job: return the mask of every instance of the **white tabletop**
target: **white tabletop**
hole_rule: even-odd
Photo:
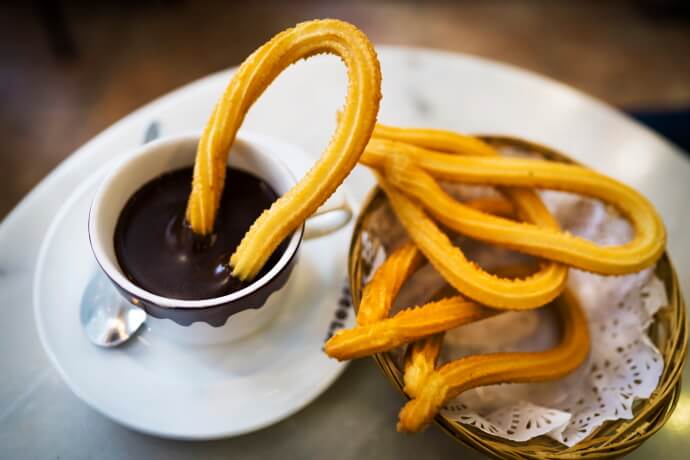
[[[36,255],[46,229],[59,207],[79,183],[100,164],[139,144],[149,122],[158,121],[164,135],[201,129],[229,77],[230,70],[204,78],[148,104],[95,137],[53,171],[0,223],[0,368],[0,458],[186,458],[196,454],[206,458],[227,458],[241,454],[243,458],[323,457],[344,458],[418,458],[420,453],[431,458],[445,457],[480,458],[477,454],[459,445],[435,428],[411,437],[395,433],[395,418],[402,401],[370,359],[353,363],[335,385],[310,406],[280,424],[236,439],[199,443],[167,441],[128,431],[99,415],[72,395],[48,362],[40,346],[33,321],[31,288]],[[471,57],[434,51],[380,46],[379,51],[383,74],[383,98],[379,120],[387,124],[447,128],[465,132],[510,134],[548,144],[601,171],[633,185],[653,201],[664,217],[669,233],[669,248],[685,293],[690,293],[690,239],[686,237],[690,222],[690,163],[678,149],[616,110],[560,84],[508,66]],[[346,84],[345,71],[335,58],[319,57],[292,67],[275,82],[250,113],[244,127],[287,140],[318,156],[335,126],[335,111],[342,105]],[[690,388],[686,367],[684,391],[676,414],[665,428],[631,456],[638,459],[661,454],[663,458],[684,458],[690,447]],[[373,183],[368,172],[359,167],[347,181],[349,190],[360,200]]]

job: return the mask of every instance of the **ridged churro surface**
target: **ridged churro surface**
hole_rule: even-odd
[[[230,262],[234,275],[242,279],[250,279],[254,277],[280,242],[303,223],[335,190],[356,164],[368,141],[375,124],[381,95],[380,89],[381,75],[377,55],[367,37],[356,27],[343,21],[327,19],[305,22],[279,33],[249,56],[234,75],[207,124],[200,140],[195,163],[193,185],[186,213],[187,220],[196,234],[206,235],[212,232],[219,201],[224,184],[227,158],[231,146],[248,110],[275,78],[286,68],[298,60],[322,53],[334,54],[340,57],[347,68],[349,82],[347,96],[336,131],[322,156],[301,180],[257,219],[231,257]]]

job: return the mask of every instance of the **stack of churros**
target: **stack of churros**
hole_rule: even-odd
[[[394,213],[410,240],[392,252],[364,288],[355,327],[335,334],[325,345],[326,353],[340,360],[361,357],[407,345],[403,368],[404,391],[411,399],[400,412],[398,430],[414,432],[424,428],[450,399],[471,388],[500,383],[537,382],[560,378],[576,369],[588,356],[589,337],[586,319],[574,295],[565,289],[569,266],[604,275],[621,275],[639,271],[655,263],[665,249],[665,228],[654,207],[640,194],[624,184],[580,166],[539,159],[501,156],[493,147],[477,138],[439,130],[397,128],[377,125],[360,162],[373,169]],[[539,308],[553,301],[559,314],[561,335],[560,344],[548,351],[529,353],[499,353],[466,357],[438,366],[444,331],[509,311]],[[613,206],[632,223],[636,235],[628,243],[618,246],[602,246],[562,231],[539,197],[536,189],[550,189],[571,192],[599,199]],[[530,275],[490,274],[464,256],[463,249],[455,245],[441,227],[476,240],[537,257],[540,267]],[[421,305],[405,308],[390,317],[389,312],[402,285],[423,262],[425,258],[455,291],[455,295]],[[504,198],[460,202],[444,190],[439,181],[477,185],[495,186]]]
[[[440,130],[395,128],[375,124],[381,96],[381,73],[376,53],[366,36],[354,26],[337,20],[316,20],[283,31],[253,53],[239,68],[212,114],[198,146],[193,184],[186,215],[194,232],[205,236],[212,231],[224,182],[228,152],[247,111],[273,80],[293,62],[322,52],[339,56],[348,69],[349,84],[346,103],[340,114],[336,132],[322,157],[293,189],[279,199],[255,221],[230,259],[233,275],[245,280],[254,278],[275,248],[327,199],[358,162],[372,168],[397,217],[411,240],[393,252],[377,271],[365,289],[354,329],[338,331],[327,343],[324,351],[334,358],[345,360],[383,352],[408,344],[404,368],[405,391],[411,399],[400,412],[399,430],[416,431],[427,425],[446,402],[469,388],[505,382],[532,382],[559,378],[579,367],[589,352],[587,321],[573,295],[564,291],[570,267],[610,276],[636,272],[655,263],[665,249],[665,228],[655,209],[642,195],[624,184],[580,166],[542,160],[501,156],[494,148],[477,138]],[[438,366],[437,362],[445,331],[508,311],[539,308],[555,300],[562,325],[561,343],[549,351],[534,353],[503,353],[467,357]],[[624,245],[603,247],[561,231],[558,224],[540,199],[537,189],[561,190],[594,197],[612,205],[633,223],[635,238]],[[537,257],[540,262],[538,271],[525,277],[492,275],[467,258],[462,251],[438,225],[484,242]],[[390,317],[389,312],[401,287],[426,259],[455,290],[454,295],[419,306],[411,306]],[[443,190],[438,181],[495,186],[505,199],[484,199],[462,204]]]

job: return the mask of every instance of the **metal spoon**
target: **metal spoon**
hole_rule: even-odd
[[[97,346],[108,348],[123,344],[131,338],[146,320],[146,313],[141,309],[125,301],[114,289],[110,282],[99,269],[90,281],[83,294],[80,309],[80,321],[90,341]],[[153,122],[147,128],[144,138],[144,144],[158,138],[160,130],[157,122]]]
[[[83,293],[80,310],[80,321],[89,340],[95,345],[106,348],[115,347],[122,344],[130,339],[146,320],[146,313],[141,309],[129,303],[117,293],[110,282],[99,269],[90,281]]]

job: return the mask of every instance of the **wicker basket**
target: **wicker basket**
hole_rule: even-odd
[[[663,356],[665,365],[658,386],[649,399],[637,401],[633,407],[634,419],[607,422],[592,432],[586,439],[569,448],[543,436],[524,442],[514,442],[491,436],[473,427],[448,419],[439,413],[434,420],[442,429],[456,440],[485,454],[498,458],[541,459],[610,458],[619,457],[636,449],[648,438],[660,429],[673,412],[681,391],[680,379],[687,352],[688,330],[685,307],[676,274],[667,253],[657,263],[656,274],[665,284],[669,300],[669,306],[659,311],[649,330],[650,337]],[[351,243],[349,257],[349,280],[355,308],[360,304],[362,290],[362,275],[366,267],[362,257],[361,235],[364,230],[375,232],[374,213],[384,207],[388,207],[387,198],[378,187],[370,192],[357,221]],[[573,163],[569,158],[548,148],[532,143],[509,137],[483,136],[484,140],[500,149],[515,148],[531,151],[551,160]],[[374,356],[376,362],[395,387],[402,392],[403,384],[401,371],[392,353],[382,353]]]

